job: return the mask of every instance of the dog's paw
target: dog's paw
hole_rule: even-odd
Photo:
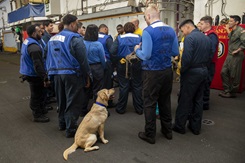
[[[102,140],[103,143],[106,144],[110,141],[107,140],[106,139]]]
[[[92,147],[88,147],[83,150],[86,152],[93,151],[94,150],[98,150],[99,148],[99,146],[94,146]]]
[[[93,148],[96,150],[100,149],[99,148],[99,146],[94,146]]]

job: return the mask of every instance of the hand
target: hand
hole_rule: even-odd
[[[226,23],[225,28],[228,34],[231,32],[230,29],[229,24],[227,24]]]
[[[51,82],[49,81],[44,81],[44,86],[45,88],[49,87]]]
[[[89,88],[90,86],[90,79],[91,78],[87,77],[87,81],[85,87],[85,88]]]
[[[232,55],[234,55],[240,51],[241,49],[240,48],[232,52]]]
[[[139,49],[142,43],[140,43],[140,44],[135,46],[134,49],[135,53],[137,49]]]

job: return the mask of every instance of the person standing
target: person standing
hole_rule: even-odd
[[[114,39],[115,39],[120,35],[121,35],[125,34],[123,25],[122,24],[118,24],[120,25],[117,25],[116,29],[118,33],[115,35]]]
[[[134,34],[136,34],[142,36],[143,31],[140,27],[139,29],[139,20],[136,18],[134,18],[130,21],[135,25],[135,30]]]
[[[47,20],[43,22],[43,28],[44,28],[42,39],[41,38],[40,43],[44,49],[45,50],[47,49],[45,48],[48,42],[52,36],[53,28],[53,22],[51,20]],[[56,102],[55,96],[54,85],[54,80],[52,76],[50,78],[50,83],[51,81],[50,87],[46,88],[45,93],[44,91],[45,95],[46,93],[45,102],[47,105],[53,102]],[[47,110],[51,110],[54,108],[51,106],[46,106]],[[45,61],[47,56],[45,54],[47,54],[45,51],[44,55],[43,56]]]
[[[203,106],[203,110],[209,110],[209,106],[210,90],[210,86],[214,76],[215,72],[215,66],[218,59],[218,48],[219,42],[218,37],[216,33],[212,28],[212,17],[208,16],[207,16],[200,18],[200,28],[203,33],[211,39],[212,43],[212,51],[211,56],[212,58],[208,64],[208,76],[204,89],[203,102],[204,100]]]
[[[188,119],[189,121],[188,127],[192,132],[192,133],[196,135],[200,134],[202,117],[203,109],[203,99],[204,85],[207,79],[208,75],[208,71],[207,66],[213,56],[212,51],[212,43],[210,39],[197,29],[191,19],[187,19],[180,24],[179,28],[185,36],[184,43],[184,48],[181,61],[181,65],[180,76],[181,76],[180,83],[180,92],[179,94],[177,110],[176,109],[175,123],[173,126],[173,131],[183,134],[185,133],[185,126]]]
[[[64,29],[56,35],[52,37],[48,43],[47,52],[48,52],[47,57],[46,64],[49,76],[54,76],[55,88],[56,95],[59,109],[59,130],[66,130],[66,138],[74,137],[77,127],[77,121],[81,112],[81,107],[83,103],[84,89],[86,82],[91,75],[90,69],[88,63],[86,53],[86,48],[83,42],[83,38],[77,33],[77,25],[78,21],[76,16],[68,14],[63,18]]]
[[[125,60],[126,56],[133,52],[134,50],[134,46],[139,44],[141,41],[141,37],[138,35],[132,33],[135,31],[135,27],[133,23],[129,22],[124,25],[125,34],[123,35],[119,35],[111,47],[110,51],[113,57],[114,55],[118,59],[117,68],[117,72],[119,84],[119,97],[118,102],[116,108],[116,112],[120,114],[124,114],[126,111],[127,104],[129,91],[130,87],[131,87],[133,99],[133,102],[136,113],[140,115],[143,114],[143,110],[142,89],[141,64],[140,60],[134,63],[128,65],[128,68],[130,72],[130,77],[128,78],[125,77],[126,69],[126,64]]]
[[[22,78],[24,82],[25,79],[29,83],[31,95],[30,103],[30,107],[32,111],[33,117],[33,121],[36,122],[49,122],[49,118],[45,116],[46,112],[44,108],[44,97],[43,90],[44,92],[44,87],[48,86],[48,82],[49,83],[47,74],[45,70],[43,57],[43,51],[42,47],[39,43],[40,38],[41,40],[42,34],[41,30],[38,25],[30,25],[27,29],[27,33],[29,37],[23,42],[21,50],[20,69],[20,74],[22,74]]]
[[[175,31],[169,26],[160,21],[160,16],[159,11],[156,5],[152,4],[146,9],[144,14],[146,23],[147,23],[148,27],[144,29],[142,37],[142,46],[140,49],[140,45],[136,45],[134,49],[138,57],[142,60],[143,80],[143,94],[145,121],[145,132],[139,132],[138,136],[143,140],[149,143],[153,144],[155,143],[156,129],[156,105],[158,101],[160,119],[161,123],[161,131],[164,136],[168,139],[172,139],[172,131],[171,102],[171,96],[173,77],[171,58],[179,54],[178,45],[178,40]]]
[[[52,34],[53,30],[54,26],[53,28],[53,22],[50,20],[46,21],[44,21],[43,24],[44,28],[45,28],[42,38],[45,44],[47,44],[50,39],[52,36],[51,32]]]
[[[98,28],[95,24],[91,24],[87,26],[87,29],[85,34],[84,41],[87,50],[87,54],[88,62],[90,66],[92,72],[93,80],[92,84],[93,98],[95,101],[97,98],[97,92],[102,89],[103,89],[104,83],[104,73],[106,65],[106,59],[104,50],[103,46],[98,40]]]
[[[229,27],[233,29],[232,30],[228,35],[229,39],[228,46],[228,54],[221,71],[221,75],[223,84],[224,91],[220,92],[219,95],[226,98],[236,97],[236,94],[238,91],[240,83],[242,64],[244,58],[245,40],[245,30],[241,27],[239,26],[241,19],[239,16],[235,15],[232,16],[230,16],[229,25]]]
[[[84,25],[83,27],[83,23],[79,22],[78,25],[78,31],[77,31],[84,39],[85,33],[86,31]]]
[[[106,59],[106,67],[104,75],[104,88],[109,89],[111,89],[113,86],[113,81],[112,77],[114,68],[113,65],[114,64],[112,60],[111,61],[111,56],[109,50],[110,49],[112,44],[113,44],[113,40],[111,36],[112,35],[108,35],[109,30],[107,26],[105,24],[101,24],[99,27],[99,32],[98,41],[101,42],[104,48]],[[116,106],[116,104],[114,104],[112,100],[109,100],[108,103],[108,108],[111,108]]]

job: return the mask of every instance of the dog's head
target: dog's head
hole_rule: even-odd
[[[104,89],[100,90],[97,94],[98,96],[96,100],[96,101],[101,103],[107,106],[108,106],[108,99],[109,101],[112,97],[112,96],[115,92],[114,88],[111,89],[107,90],[109,89]]]

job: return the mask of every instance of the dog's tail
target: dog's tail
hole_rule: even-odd
[[[68,155],[74,152],[75,152],[75,151],[78,147],[78,146],[75,142],[72,146],[65,150],[63,154],[63,157],[66,161],[68,159]]]

